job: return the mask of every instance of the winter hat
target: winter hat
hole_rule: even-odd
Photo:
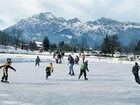
[[[11,58],[7,58],[7,63],[12,63]]]
[[[88,60],[86,60],[85,63],[88,63]]]
[[[135,64],[136,65],[138,65],[137,61]]]

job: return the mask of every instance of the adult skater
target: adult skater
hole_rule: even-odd
[[[7,61],[4,65],[0,66],[0,70],[3,66],[3,74],[1,82],[9,83],[8,78],[8,70],[9,68],[15,71],[16,71],[11,65],[12,62],[10,58],[7,58]]]
[[[82,75],[83,73],[84,75],[84,79],[87,80],[89,79],[85,76],[87,76],[86,71],[86,70],[89,71],[88,68],[88,61],[85,61],[85,62],[81,64],[80,69],[79,79],[78,77],[79,80]]]
[[[140,65],[139,67],[137,62],[136,62],[132,69],[132,73],[133,73],[135,77],[135,81],[139,84],[140,84],[139,73],[138,75],[140,67]]]
[[[71,75],[75,75],[73,68],[74,63],[74,59],[70,54],[68,58],[69,68],[69,74]]]
[[[82,61],[84,64],[85,60],[85,56],[83,52],[82,57]]]
[[[79,62],[79,58],[77,54],[76,56],[75,60],[75,64],[77,64],[78,66]]]
[[[51,74],[53,71],[54,70],[53,65],[51,62],[46,68],[46,78],[47,80],[50,75],[51,77]]]
[[[36,62],[35,65],[36,67],[38,65],[39,67],[40,59],[38,55],[35,61]]]

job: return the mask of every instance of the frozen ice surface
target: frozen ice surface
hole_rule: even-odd
[[[45,69],[46,65],[50,62],[41,62],[40,66],[39,67],[35,66],[35,62],[29,62],[13,63],[12,66],[18,71],[14,72],[13,70],[9,70],[9,79],[10,83],[9,84],[1,83],[0,86],[0,105],[140,105],[140,87],[139,85],[135,83],[134,78],[131,72],[131,67],[132,69],[133,64],[126,64],[121,62],[115,63],[103,62],[97,61],[99,62],[95,62],[95,60],[89,59],[89,70],[90,70],[87,74],[88,81],[85,81],[82,76],[80,80],[78,80],[79,70],[79,65],[74,65],[75,74],[77,75],[73,76],[68,75],[68,67],[66,59],[65,60],[63,64],[55,64],[52,58],[49,59],[54,63],[54,71],[47,81],[45,78]],[[0,69],[0,78],[2,75],[2,69]],[[0,63],[1,66],[3,64],[1,63]]]

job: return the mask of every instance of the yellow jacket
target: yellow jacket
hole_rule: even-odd
[[[50,65],[46,66],[50,68],[50,72],[53,72],[53,68],[54,70],[53,65],[54,64],[48,64]]]

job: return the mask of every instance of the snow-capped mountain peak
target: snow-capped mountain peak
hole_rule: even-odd
[[[74,19],[70,19],[69,18],[68,23],[72,24],[75,23],[81,23],[81,21],[77,18],[72,18]]]
[[[94,22],[99,24],[102,25],[106,25],[115,24],[119,24],[121,23],[115,20],[114,20],[107,18],[103,17],[99,19],[98,19],[95,21]]]
[[[32,16],[35,18],[42,18],[53,19],[55,17],[52,13],[48,12],[44,12],[46,13],[42,13]]]
[[[44,12],[46,13],[41,13],[33,16],[26,19],[23,19],[20,21],[15,25],[14,24],[14,28],[22,30],[22,40],[31,40],[29,39],[35,37],[37,41],[42,41],[45,36],[48,36],[50,40],[51,43],[58,43],[63,40],[63,41],[67,41],[65,42],[70,43],[70,41],[73,41],[74,44],[80,44],[83,39],[86,45],[86,46],[91,47],[98,46],[96,45],[97,43],[99,47],[102,43],[106,34],[113,35],[118,35],[120,41],[122,45],[128,46],[131,41],[131,40],[135,39],[140,40],[140,24],[136,23],[127,22],[119,22],[119,21],[103,17],[94,21],[89,21],[85,23],[83,23],[77,18],[75,18],[67,20],[65,18],[61,17],[57,17],[53,15],[53,14],[49,12]],[[4,30],[12,36],[12,30],[13,26],[10,27]]]

